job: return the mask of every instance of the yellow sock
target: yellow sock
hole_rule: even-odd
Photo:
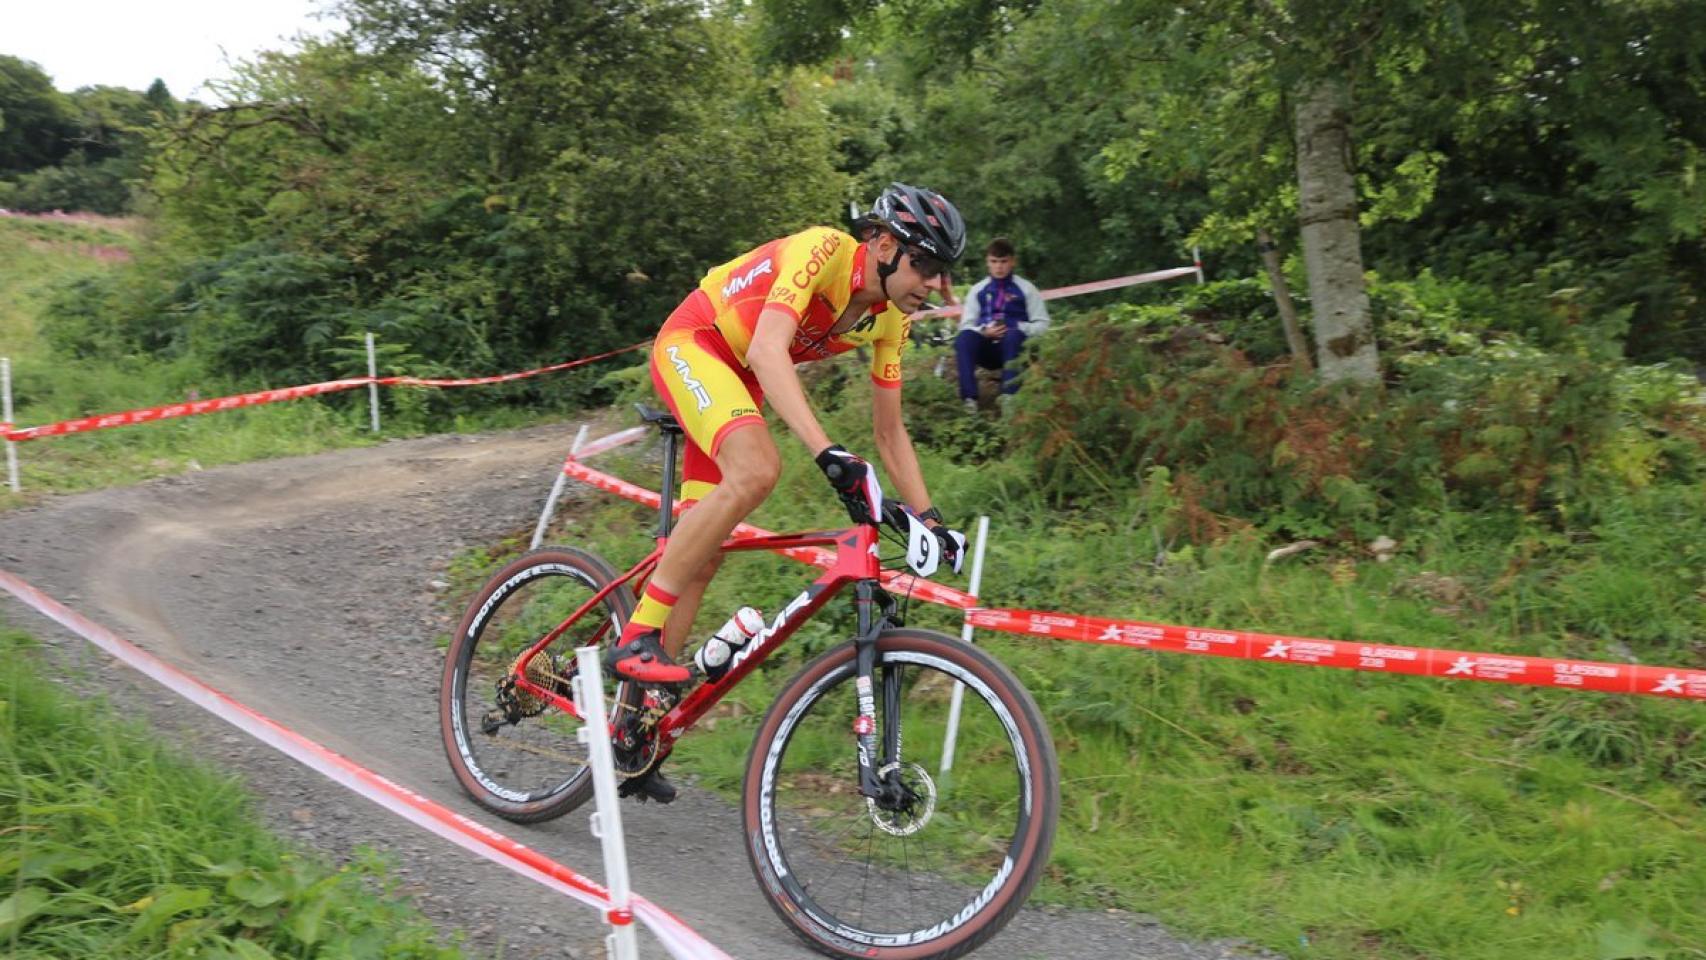
[[[643,592],[642,597],[635,611],[623,632],[623,641],[653,630],[661,630],[668,618],[678,597],[662,589],[654,583],[648,583]]]

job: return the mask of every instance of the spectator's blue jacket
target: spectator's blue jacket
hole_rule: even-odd
[[[963,299],[959,330],[973,329],[982,325],[1000,322],[1018,326],[1028,339],[1042,332],[1049,326],[1049,315],[1039,290],[1028,281],[1015,274],[1002,280],[986,277],[971,288]]]

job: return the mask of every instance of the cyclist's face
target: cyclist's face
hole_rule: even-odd
[[[886,256],[893,257],[895,249],[902,249],[899,267],[889,280],[889,292],[895,303],[902,311],[910,313],[921,308],[930,292],[943,290],[950,281],[945,263],[916,248],[901,248],[894,238],[890,237],[888,241],[896,245],[889,248]]]

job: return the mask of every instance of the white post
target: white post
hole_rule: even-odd
[[[371,430],[376,433],[380,431],[380,420],[378,398],[378,386],[376,382],[369,383],[370,396]],[[377,371],[376,356],[373,333],[367,332],[365,337],[369,376],[372,382],[377,380]]]
[[[1193,245],[1193,264],[1195,268],[1197,281],[1200,285],[1205,282],[1205,276],[1199,246]]]
[[[4,424],[7,429],[12,428],[14,414],[11,387],[11,370],[9,358],[0,358],[0,424]],[[16,447],[16,443],[9,439],[5,441],[8,481],[9,487],[13,493],[21,493]]]
[[[952,693],[949,717],[943,746],[940,773],[945,776],[952,770],[959,720],[963,699],[963,684],[957,681]],[[985,515],[978,518],[978,522],[970,583],[970,594],[974,599],[978,598],[989,522]],[[961,641],[970,644],[973,638],[973,628],[968,616],[962,626]]]
[[[566,473],[559,467],[552,487],[539,519],[529,549],[536,549],[541,545],[546,530],[566,482]],[[572,444],[569,457],[573,457],[582,445],[588,432],[588,425],[582,423]]]
[[[576,649],[578,668],[574,683],[577,703],[586,719],[576,736],[588,746],[589,763],[593,776],[596,811],[590,817],[591,833],[601,841],[606,867],[606,883],[610,896],[607,919],[613,928],[605,943],[609,960],[637,960],[637,945],[630,903],[630,886],[624,839],[602,683],[602,667],[598,646],[587,646]]]

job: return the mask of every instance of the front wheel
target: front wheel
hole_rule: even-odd
[[[946,960],[973,950],[1001,929],[1027,898],[1050,854],[1059,803],[1058,769],[1053,743],[1032,698],[1005,667],[984,652],[940,633],[893,628],[879,635],[874,679],[880,726],[886,700],[897,705],[899,730],[878,730],[878,743],[898,743],[899,755],[872,759],[880,774],[899,786],[900,802],[877,802],[860,794],[854,723],[859,715],[855,647],[850,643],[818,657],[784,688],[760,725],[746,769],[742,804],[749,858],[761,889],[779,916],[810,946],[831,956],[910,960]],[[954,701],[961,700],[952,769],[941,766]]]

